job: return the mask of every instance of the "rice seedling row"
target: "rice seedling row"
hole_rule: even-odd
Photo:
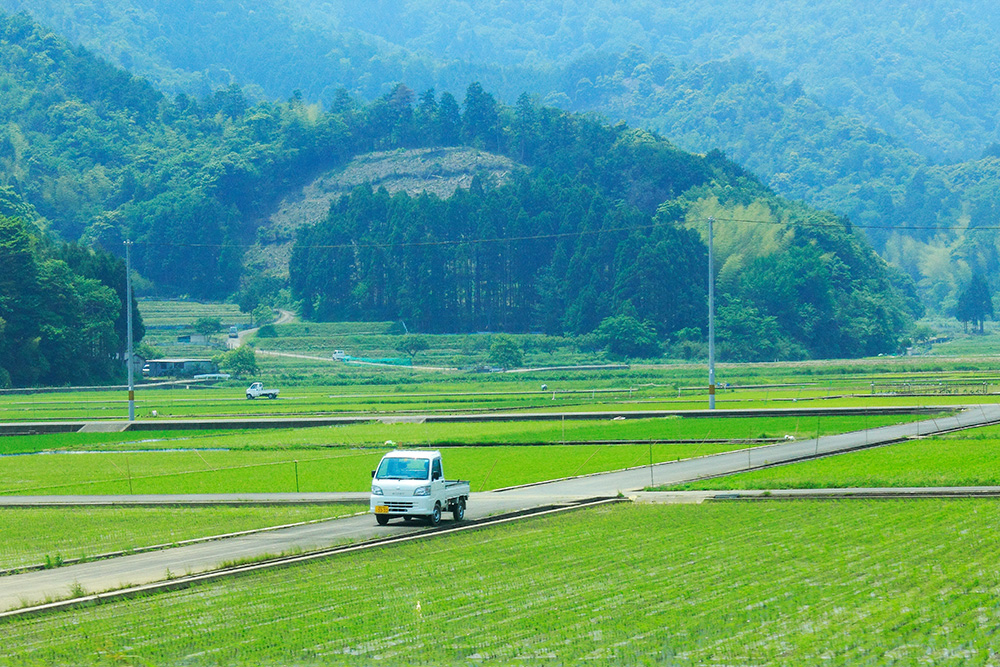
[[[618,506],[440,538],[146,598],[4,623],[4,665],[103,664],[117,660],[157,664],[512,664],[757,664],[988,664],[1000,619],[995,603],[1000,584],[995,558],[1000,538],[993,529],[1000,515],[997,501],[913,501],[764,503],[691,506]]]

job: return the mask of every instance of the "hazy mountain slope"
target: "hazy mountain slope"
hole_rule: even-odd
[[[873,3],[856,0],[825,4],[795,0],[755,3],[727,0],[715,2],[627,0],[472,3],[467,0],[295,0],[267,0],[249,5],[233,0],[180,3],[167,0],[0,0],[0,9],[25,11],[126,67],[166,85],[210,86],[229,83],[232,75],[240,84],[257,83],[268,96],[284,98],[297,88],[313,100],[323,100],[339,85],[371,97],[387,91],[379,87],[398,80],[416,88],[432,85],[455,92],[475,78],[507,100],[521,88],[540,93],[548,73],[590,52],[622,53],[635,45],[650,54],[699,62],[742,57],[780,82],[800,81],[805,91],[826,105],[900,138],[906,145],[936,160],[977,157],[986,145],[999,140],[996,114],[1000,93],[992,83],[1000,72],[995,36],[1000,28],[1000,5],[986,0]],[[542,74],[541,85],[525,85]]]
[[[474,3],[467,0],[377,0],[361,4],[347,0],[306,0],[300,9],[343,28],[358,28],[408,48],[462,60],[517,65],[563,64],[589,51],[623,52],[635,44],[647,52],[701,62],[738,57],[747,59],[781,81],[800,80],[807,91],[829,107],[842,110],[900,138],[915,149],[936,159],[976,157],[986,144],[998,139],[996,113],[1000,94],[991,83],[1000,73],[1000,54],[995,47],[1000,24],[1000,6],[989,0],[937,0],[869,3],[863,0],[819,3],[802,0],[777,0],[770,2],[672,0],[666,3],[655,0],[545,1],[510,0],[498,3]]]
[[[286,100],[298,92],[304,100],[329,104],[340,87],[369,99],[390,92],[398,81],[418,90],[434,87],[460,95],[471,80],[476,80],[505,99],[513,100],[525,88],[508,80],[510,72],[494,65],[445,60],[424,54],[416,54],[376,36],[350,29],[330,29],[327,15],[305,10],[296,3],[283,0],[265,0],[249,5],[237,0],[205,0],[195,3],[155,0],[140,3],[133,0],[2,0],[0,9],[26,13],[119,66],[146,77],[167,94],[208,95],[218,88],[238,83],[253,97]],[[537,79],[537,72],[532,68],[516,76],[519,81]]]
[[[370,99],[389,93],[400,79],[418,91],[431,87],[460,94],[472,79],[510,103],[524,90],[565,109],[590,110],[661,132],[686,149],[701,153],[717,147],[754,171],[779,192],[846,215],[869,235],[876,247],[918,280],[929,307],[944,311],[973,272],[997,273],[991,253],[965,251],[964,230],[969,208],[988,188],[966,193],[967,182],[951,178],[933,163],[935,154],[978,154],[993,135],[993,53],[984,50],[996,10],[978,0],[958,11],[939,2],[869,6],[853,2],[824,7],[786,0],[764,6],[725,2],[707,7],[684,1],[668,8],[644,0],[622,3],[503,3],[485,6],[450,0],[439,3],[264,0],[251,6],[231,0],[208,0],[198,4],[126,0],[0,0],[0,6],[24,9],[133,70],[149,74],[165,91],[204,91],[236,80],[261,96],[284,99],[295,94],[330,105],[341,87]],[[744,58],[691,63],[678,58],[728,58],[735,54]],[[950,258],[943,273],[941,256]]]

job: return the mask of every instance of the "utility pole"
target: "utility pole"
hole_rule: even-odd
[[[708,221],[708,341],[709,367],[709,410],[715,410],[715,345],[714,322],[714,271],[713,240],[714,232],[713,228],[714,218],[709,216]]]
[[[129,399],[128,414],[128,419],[131,423],[135,418],[134,381],[133,346],[132,290],[131,279],[131,266],[130,251],[132,244],[131,239],[124,242],[126,249],[126,265],[127,269],[126,278],[127,345],[128,401]]]

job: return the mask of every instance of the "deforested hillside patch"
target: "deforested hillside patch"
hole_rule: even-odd
[[[286,278],[294,235],[301,227],[314,224],[326,217],[332,203],[359,186],[367,184],[377,188],[384,188],[391,194],[402,192],[414,196],[424,193],[447,199],[459,188],[469,188],[476,177],[493,184],[503,184],[510,180],[511,175],[525,167],[504,156],[463,146],[380,151],[357,156],[342,168],[332,169],[283,199],[272,214],[262,221],[257,234],[257,243],[247,254],[247,264],[263,274]]]

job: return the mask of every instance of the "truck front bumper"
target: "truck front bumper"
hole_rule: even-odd
[[[370,512],[376,514],[385,514],[391,516],[426,516],[432,513],[434,505],[434,499],[429,496],[380,496],[372,495],[370,501]]]

